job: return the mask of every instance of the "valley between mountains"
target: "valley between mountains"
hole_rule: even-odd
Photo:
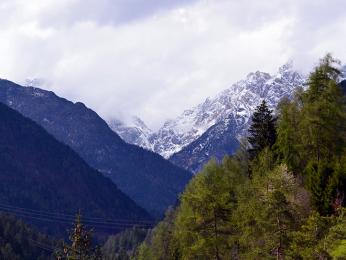
[[[12,226],[34,242],[28,246],[35,247],[36,243],[43,243],[46,250],[51,251],[60,244],[54,238],[66,238],[66,229],[73,221],[77,212],[82,213],[86,227],[96,229],[94,240],[104,243],[103,254],[118,256],[144,252],[146,245],[152,250],[154,240],[163,235],[172,234],[168,229],[177,224],[170,222],[177,207],[182,211],[185,203],[198,203],[199,193],[186,200],[191,188],[212,172],[212,177],[225,178],[223,171],[234,164],[249,160],[242,155],[242,146],[253,124],[252,120],[262,106],[272,114],[275,122],[279,102],[295,102],[297,93],[309,93],[308,85],[311,79],[295,70],[291,62],[279,68],[277,73],[273,75],[258,71],[248,74],[246,78],[235,83],[225,90],[204,102],[185,111],[175,119],[166,121],[158,131],[152,132],[139,117],[134,117],[132,123],[127,125],[117,119],[105,120],[81,102],[74,103],[51,92],[34,86],[22,86],[8,80],[0,79],[0,210],[4,212],[0,220],[11,224],[15,219],[11,214],[22,220]],[[44,258],[53,256],[32,249],[27,254],[28,258],[39,256]],[[340,90],[346,93],[346,79],[340,76],[338,83]],[[234,177],[231,184],[243,181],[240,176]],[[219,191],[214,190],[205,199],[216,196]],[[243,171],[251,166],[241,165],[236,169]],[[81,222],[79,214],[76,220],[76,228]],[[92,253],[97,256],[100,252],[96,247]],[[217,160],[203,167],[213,158]],[[7,239],[14,240],[12,232]],[[158,233],[164,225],[164,233]],[[346,75],[346,66],[341,69]],[[31,230],[28,224],[36,229]]]

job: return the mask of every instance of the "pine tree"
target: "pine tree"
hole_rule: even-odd
[[[76,218],[74,226],[70,234],[69,238],[71,242],[71,245],[65,245],[62,251],[58,249],[57,256],[57,260],[82,260],[86,259],[91,260],[101,260],[102,256],[101,251],[99,247],[92,247],[92,230],[87,230],[81,220],[81,214],[79,213]]]
[[[270,148],[275,143],[276,137],[276,132],[275,125],[276,119],[273,117],[272,110],[269,109],[265,100],[263,100],[261,104],[256,109],[252,117],[252,124],[249,129],[249,134],[248,141],[250,145],[249,153],[251,159],[255,158],[264,148],[268,147]]]

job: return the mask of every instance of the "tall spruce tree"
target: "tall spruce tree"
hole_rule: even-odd
[[[249,129],[249,134],[248,141],[250,145],[249,153],[251,159],[255,158],[263,149],[267,147],[271,148],[276,140],[276,133],[275,124],[276,120],[273,114],[272,110],[269,109],[265,100],[263,100],[261,104],[257,107],[252,117],[252,124]]]
[[[79,213],[76,218],[75,224],[70,234],[69,238],[71,242],[71,245],[65,245],[62,250],[58,250],[56,254],[58,260],[82,260],[86,259],[91,260],[102,260],[102,255],[100,247],[96,246],[97,247],[92,247],[92,231],[86,229],[84,225],[81,220],[81,214]]]

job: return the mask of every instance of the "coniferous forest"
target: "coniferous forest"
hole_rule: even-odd
[[[338,60],[327,54],[311,72],[305,85],[297,86],[294,96],[283,98],[276,107],[272,110],[264,99],[253,112],[249,128],[236,153],[225,156],[222,161],[213,158],[188,183],[174,205],[167,209],[164,217],[154,219],[143,209],[139,207],[106,178],[91,168],[67,146],[60,143],[37,124],[4,105],[0,105],[2,121],[1,161],[2,177],[2,200],[9,204],[0,204],[1,210],[7,213],[0,215],[0,259],[37,259],[146,260],[213,259],[217,260],[234,259],[346,259],[346,90]],[[76,184],[91,175],[93,180],[85,179],[83,195],[75,191],[77,196],[70,196],[74,186],[64,186],[62,177],[71,179],[76,174],[70,169],[74,164],[87,173],[76,177]],[[79,212],[76,216],[49,212],[54,205],[60,205],[62,201],[77,214],[77,209],[87,213],[86,219]],[[94,209],[98,216],[110,214],[122,218],[115,221],[113,217],[103,218],[90,217],[94,213],[87,208],[91,198],[96,198],[94,204],[102,206]],[[104,192],[97,193],[100,199],[92,194],[98,188]],[[113,196],[100,197],[106,194],[105,186]],[[32,173],[43,174],[40,178],[33,178]],[[20,165],[16,160],[20,154],[22,159]],[[17,175],[11,175],[16,169]],[[87,193],[90,200],[85,200]],[[106,204],[114,202],[114,206]]]
[[[282,100],[275,111],[270,110],[264,100],[254,113],[248,136],[237,153],[225,157],[222,162],[211,160],[190,182],[181,196],[177,207],[167,211],[165,218],[151,231],[133,254],[133,259],[268,259],[344,259],[346,255],[346,144],[346,99],[343,86],[339,84],[341,73],[338,68],[339,62],[330,55],[326,55],[310,74],[307,84],[296,90],[294,98]]]
[[[326,260],[346,260],[346,10],[346,0],[160,0],[0,0],[0,260]]]

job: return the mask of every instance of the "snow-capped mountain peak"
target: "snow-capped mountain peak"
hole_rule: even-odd
[[[146,125],[139,117],[134,116],[130,120],[125,123],[119,120],[115,119],[110,120],[109,119],[108,124],[113,131],[119,134],[119,135],[125,142],[135,144],[140,146],[149,150],[154,150],[151,148],[153,148],[150,142],[149,141],[149,137],[153,134],[152,130],[148,127]]]
[[[122,132],[125,128],[114,127],[110,124],[113,130],[117,132],[128,142],[143,146],[156,152],[167,158],[173,154],[178,152],[204,134],[210,128],[220,122],[224,121],[228,118],[233,118],[232,120],[238,136],[244,134],[247,129],[248,123],[254,109],[264,98],[273,109],[284,96],[291,96],[297,86],[301,86],[305,80],[305,77],[295,70],[292,62],[288,62],[279,68],[275,75],[258,71],[248,74],[245,79],[239,81],[217,95],[213,98],[208,98],[202,103],[190,109],[186,110],[174,120],[167,120],[157,132],[143,131],[143,126],[140,127],[136,126],[135,129],[140,129],[144,133],[139,139],[137,135],[126,135]],[[149,138],[144,140],[145,136]]]

